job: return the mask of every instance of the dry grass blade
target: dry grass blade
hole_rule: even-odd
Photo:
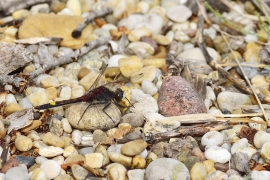
[[[266,100],[264,101],[270,102],[270,98],[268,97],[263,96],[265,95],[259,94],[257,95],[251,85],[250,82],[245,74],[234,53],[233,52],[231,47],[226,39],[225,37],[224,39],[224,35],[221,31],[222,36],[229,47],[231,52],[233,53],[234,57],[242,72],[244,76],[247,83],[248,83],[249,87],[248,88],[246,84],[243,80],[239,81],[241,80],[235,78],[231,75],[225,70],[217,63],[214,61],[207,51],[206,48],[205,44],[202,37],[203,29],[203,19],[202,14],[201,16],[199,12],[198,18],[199,16],[198,25],[198,30],[196,36],[198,43],[199,46],[206,60],[207,64],[209,64],[212,68],[217,70],[225,77],[232,82],[238,87],[249,94],[254,94],[257,100],[260,104],[260,107],[263,113],[265,120],[269,123],[270,123],[266,114],[259,100],[259,96],[261,100]]]
[[[240,69],[245,79],[248,84],[248,85],[252,91],[262,111],[264,117],[267,122],[270,123],[270,121],[269,121],[264,109],[259,98],[251,84],[242,67],[240,63],[239,62],[239,61],[231,47],[224,35],[225,34],[221,33],[222,36],[227,45],[230,49],[231,53],[232,53],[234,58],[238,65],[238,66]]]

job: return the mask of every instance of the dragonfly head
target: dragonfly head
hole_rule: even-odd
[[[116,89],[115,93],[115,97],[114,98],[116,102],[120,102],[124,97],[124,91],[122,89],[118,88],[119,89]]]

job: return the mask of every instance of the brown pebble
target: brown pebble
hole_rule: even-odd
[[[5,174],[7,171],[13,167],[19,166],[19,161],[17,159],[13,158],[11,159],[9,159],[3,166],[1,170],[1,172]]]
[[[158,101],[159,109],[160,113],[164,115],[165,116],[176,116],[180,115],[189,114],[206,113],[208,111],[207,110],[202,99],[200,99],[198,94],[189,83],[179,76],[172,76],[165,78],[160,89],[160,92]]]
[[[156,54],[157,50],[158,52],[159,47],[156,41],[155,41],[151,38],[146,36],[142,36],[140,39],[141,42],[143,42],[147,43],[153,47]]]
[[[82,67],[79,71],[78,75],[78,79],[82,79],[84,77],[91,72],[90,71],[88,68],[84,67]]]

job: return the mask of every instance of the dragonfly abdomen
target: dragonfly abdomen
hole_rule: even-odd
[[[50,103],[41,105],[40,106],[36,106],[35,109],[41,110],[42,109],[46,109],[60,106],[68,104],[80,102],[85,101],[83,98],[84,96],[81,97],[68,100],[58,101],[54,101]]]

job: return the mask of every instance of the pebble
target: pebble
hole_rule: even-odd
[[[38,106],[44,104],[49,103],[50,97],[51,96],[47,93],[45,89],[39,88],[41,89],[38,89],[34,92],[27,96],[27,97],[33,106]]]
[[[33,166],[35,162],[35,158],[30,156],[25,156],[17,155],[13,158],[17,159],[20,164],[25,164],[27,167],[28,168],[32,166],[32,164]]]
[[[233,154],[237,152],[237,151],[245,148],[249,146],[248,141],[246,138],[243,138],[239,140],[232,145],[231,149],[231,153]]]
[[[205,179],[206,180],[219,180],[228,179],[228,175],[225,173],[221,171],[218,170],[208,175]]]
[[[202,145],[206,146],[219,145],[223,142],[224,138],[223,139],[223,134],[217,131],[212,131],[205,133],[202,137],[201,141]]]
[[[118,163],[113,163],[111,164],[106,167],[108,178],[111,180],[125,180],[125,175],[127,170],[126,169],[124,166]]]
[[[142,180],[146,178],[144,178],[145,170],[137,169],[133,169],[135,170],[129,170],[127,173],[128,179],[131,180]]]
[[[1,169],[1,172],[4,173],[5,173],[10,169],[14,167],[19,166],[19,162],[16,158],[12,158],[10,159],[4,163]],[[1,153],[2,155],[2,152]]]
[[[93,153],[89,154],[86,154],[85,157],[85,164],[92,168],[100,168],[102,167],[103,159],[103,155],[100,153]]]
[[[159,97],[158,101],[159,109],[160,113],[166,116],[174,116],[188,114],[206,113],[208,111],[207,110],[203,102],[199,97],[197,93],[189,83],[179,76],[171,76],[164,79],[159,91]]]
[[[27,169],[19,166],[15,167],[14,167],[10,169],[6,172],[5,179],[6,180],[16,180],[14,179],[21,180],[28,180],[30,179],[28,174]]]
[[[66,133],[72,133],[72,128],[67,119],[65,118],[64,118],[61,120],[63,129]]]
[[[43,147],[39,148],[39,152],[38,150],[39,155],[46,157],[54,157],[58,155],[63,154],[64,150],[62,148],[51,146],[47,146],[49,147]]]
[[[16,102],[17,103],[12,102],[8,104],[7,104],[5,108],[6,113],[9,115],[17,111],[19,111],[23,110],[23,107],[21,106]]]
[[[143,59],[148,56],[149,56],[153,55],[155,51],[153,47],[147,43],[143,42],[134,42],[130,43],[126,49],[126,53],[130,55],[135,55]]]
[[[43,87],[44,89],[52,87],[57,87],[59,84],[59,82],[57,78],[53,76],[49,76],[47,77],[46,77],[40,80],[40,84],[42,88]]]
[[[72,174],[74,175],[75,179],[85,179],[88,174],[88,171],[84,168],[76,164],[73,164],[71,167]]]
[[[140,28],[139,28],[131,30],[129,34],[128,35],[128,39],[132,42],[134,42],[139,41],[142,36],[146,36],[150,37],[152,36],[152,32],[151,30],[147,28],[142,27]]]
[[[3,121],[0,121],[0,139],[4,138],[6,134],[6,129],[5,129]]]
[[[146,171],[146,179],[156,180],[163,179],[173,179],[171,178],[180,179],[190,179],[190,176],[189,171],[185,165],[181,162],[177,160],[170,158],[160,158],[153,161],[147,166]]]
[[[247,43],[246,48],[246,50],[243,56],[244,60],[247,62],[258,62],[258,63],[260,62],[260,58],[259,53],[262,48],[261,45],[257,44],[258,43],[250,42],[252,43]]]
[[[140,57],[134,56],[130,56],[132,57],[127,57],[119,59],[118,63],[119,65],[120,70],[123,76],[125,77],[129,77],[134,73],[142,69],[143,65],[142,59],[138,58]]]
[[[147,147],[147,143],[145,141],[141,140],[135,140],[131,141],[127,143],[123,144],[123,146],[121,148],[121,153],[127,156],[134,156],[139,154]]]
[[[68,0],[66,4],[67,8],[68,8],[75,14],[73,15],[80,16],[82,12],[81,11],[81,6],[80,1],[76,0]]]
[[[132,157],[129,157],[119,153],[110,153],[109,157],[111,161],[115,162],[113,163],[118,163],[124,165],[126,167],[131,167],[132,163]]]
[[[157,70],[155,69],[158,69],[154,66],[148,66],[144,67],[140,70],[136,72],[131,75],[130,79],[133,84],[137,84],[135,83],[141,84],[143,80],[148,80],[152,82],[155,79]]]
[[[196,162],[198,163],[195,163],[192,167],[190,171],[190,175],[191,179],[202,179],[204,180],[207,175],[207,172],[205,167],[203,163]]]
[[[221,92],[217,97],[217,102],[219,106],[220,109],[225,109],[229,111],[231,111],[235,108],[236,108],[241,105],[252,105],[251,99],[250,99],[249,95],[239,93],[231,92]]]
[[[73,154],[78,154],[78,152],[74,146],[71,145],[69,146],[64,149],[63,156],[66,157],[67,157]]]
[[[15,145],[18,150],[23,151],[27,151],[31,149],[33,145],[32,140],[29,138],[25,136],[21,135],[20,135],[16,138],[15,143]]]
[[[141,42],[144,42],[150,45],[154,48],[154,52],[156,53],[157,52],[159,48],[157,42],[150,37],[146,36],[142,36],[140,39]]]
[[[166,14],[169,19],[173,21],[178,22],[180,23],[185,21],[189,18],[191,17],[192,13],[190,9],[183,5],[177,5],[172,7],[171,7],[167,9],[167,13]]]
[[[143,115],[140,113],[127,113],[129,114],[125,114],[122,118],[120,122],[123,123],[129,123],[133,128],[134,126],[134,128],[143,126],[145,120]]]
[[[143,115],[143,116],[147,118],[150,114],[158,112],[158,105],[156,101],[151,95],[143,93],[144,92],[138,89],[134,89],[131,91],[132,95],[132,100],[133,106],[129,108],[129,111],[133,113],[139,113]]]
[[[42,136],[42,140],[47,144],[53,146],[63,148],[65,144],[63,140],[61,138],[50,132],[48,132]]]
[[[80,130],[74,130],[72,133],[72,142],[73,140],[74,144],[79,145],[81,143],[83,134],[82,133]]]
[[[155,40],[158,44],[166,46],[170,44],[171,42],[170,38],[167,37],[167,34],[166,36],[162,35],[157,35],[153,37],[152,36],[153,40]],[[170,36],[169,34],[168,36]]]
[[[158,92],[158,88],[151,82],[147,80],[143,80],[142,83],[142,91],[146,94],[148,94],[152,96]]]
[[[42,169],[46,175],[48,179],[53,179],[57,177],[60,173],[61,172],[61,168],[59,164],[56,161],[52,160],[49,160],[45,161],[45,162],[41,164],[40,169]]]
[[[47,177],[44,171],[40,168],[36,168],[32,173],[31,175],[31,179],[29,180],[47,180]]]
[[[132,160],[132,167],[138,169],[144,169],[146,166],[146,161],[142,156],[138,155],[137,155],[133,157]]]
[[[256,180],[269,179],[270,177],[270,172],[265,170],[260,171],[255,170],[251,171],[250,175],[252,176],[250,176],[252,180]]]
[[[104,131],[98,129],[94,131],[93,134],[93,139],[94,143],[101,143],[107,140],[108,136],[107,135]]]
[[[213,145],[211,146],[210,147],[206,149],[205,153],[204,153],[206,158],[210,160],[214,160],[212,161],[220,163],[225,163],[229,161],[231,159],[231,155],[228,150],[224,149],[224,148]]]
[[[118,61],[119,63],[119,59],[124,58],[128,58],[126,56],[118,54],[111,56],[109,60],[108,61],[108,68],[111,67],[118,67],[119,65]]]

